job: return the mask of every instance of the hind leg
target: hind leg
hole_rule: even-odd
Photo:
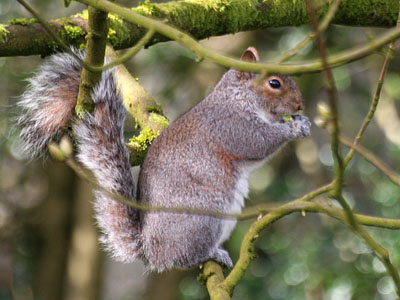
[[[208,260],[214,260],[228,267],[232,267],[232,262],[226,250],[220,248],[218,243],[222,232],[222,224],[221,220],[211,217],[157,212],[159,213],[147,213],[146,216],[142,233],[143,239],[143,247],[144,253],[149,265],[150,269],[155,269],[159,271],[172,268],[182,268],[184,269],[196,266]]]
[[[215,261],[230,269],[233,267],[233,264],[231,259],[227,251],[221,247],[217,248],[216,248],[212,254],[211,253],[210,259]]]

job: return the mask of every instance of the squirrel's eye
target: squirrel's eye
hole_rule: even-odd
[[[279,80],[275,79],[270,79],[272,80],[268,80],[268,83],[271,88],[275,89],[279,89],[281,86],[281,84]]]

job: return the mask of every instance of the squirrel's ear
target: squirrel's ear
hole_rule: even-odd
[[[242,53],[241,60],[249,62],[257,62],[259,61],[259,57],[258,52],[254,47],[249,47]],[[250,73],[251,72],[237,71],[237,74],[240,79],[240,80],[244,80],[253,78],[254,74]]]
[[[259,60],[259,55],[257,50],[253,47],[248,47],[243,53],[241,57],[241,60],[251,62],[258,62]]]

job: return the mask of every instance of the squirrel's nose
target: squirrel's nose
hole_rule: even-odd
[[[303,104],[302,102],[298,104],[297,109],[298,110],[303,110],[304,108],[304,102]]]

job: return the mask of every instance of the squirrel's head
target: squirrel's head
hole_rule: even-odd
[[[251,80],[251,88],[258,94],[261,103],[259,103],[264,114],[270,122],[282,121],[284,115],[291,115],[304,108],[304,102],[299,89],[294,80],[290,76],[276,74],[272,75],[268,75],[264,78],[261,79],[253,73],[237,71],[242,80]],[[254,62],[258,62],[259,58],[258,51],[252,47],[248,47],[243,53],[241,59],[245,61]]]

